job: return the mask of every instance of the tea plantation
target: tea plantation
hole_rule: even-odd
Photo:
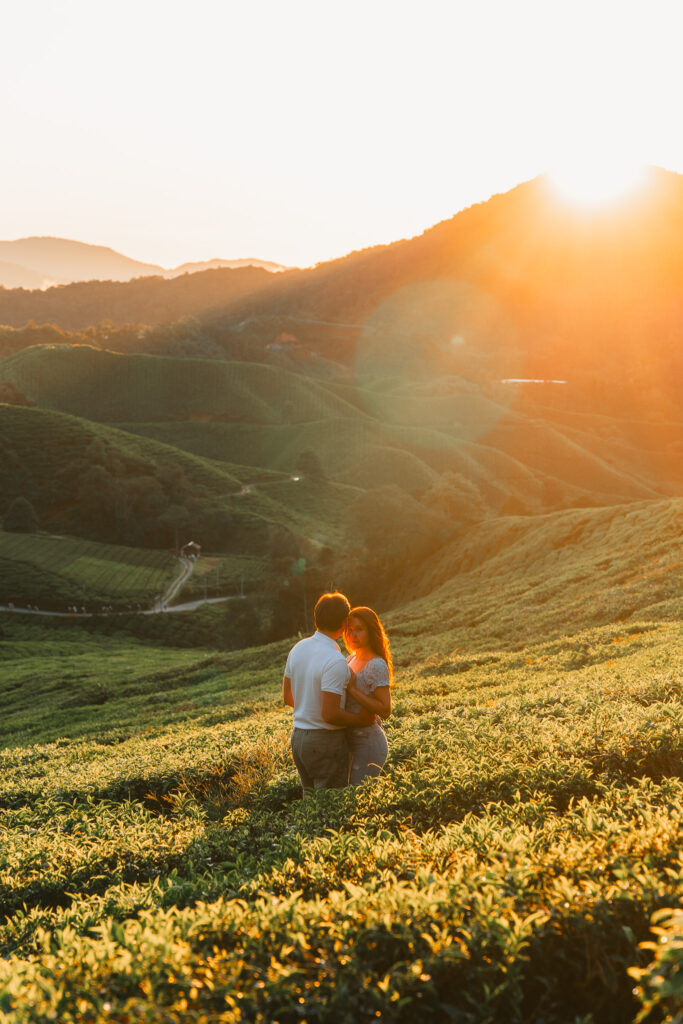
[[[280,682],[288,642],[239,652],[161,649],[118,638],[86,635],[72,623],[46,629],[2,619],[3,695],[19,716],[4,723],[0,804],[1,851],[0,1008],[8,1022],[201,1021],[323,1022],[397,1021],[619,1024],[626,1021],[680,1021],[683,1010],[681,880],[683,625],[669,604],[667,617],[580,627],[570,636],[545,639],[530,621],[524,637],[482,647],[482,622],[476,651],[445,650],[442,626],[434,654],[414,653],[429,644],[428,625],[409,637],[410,605],[391,617],[398,668],[386,771],[377,783],[302,800],[288,749],[291,713],[280,704]],[[105,703],[86,699],[99,678],[109,691]],[[55,660],[50,685],[37,686],[50,657]]]
[[[54,608],[64,611],[68,605],[88,603],[91,610],[96,610],[103,601],[124,608],[135,602],[150,605],[163,593],[179,572],[179,561],[171,553],[97,543],[77,538],[43,535],[12,534],[0,530],[0,603],[11,602],[18,606],[39,602],[42,608]]]

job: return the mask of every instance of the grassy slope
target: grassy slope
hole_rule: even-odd
[[[364,488],[371,477],[375,485],[394,481],[415,494],[426,490],[437,474],[449,468],[475,482],[496,508],[501,493],[525,503],[531,510],[571,502],[630,500],[655,497],[659,492],[647,459],[634,466],[633,452],[625,452],[622,462],[616,457],[608,464],[601,455],[592,453],[590,436],[583,436],[583,446],[557,432],[545,438],[542,423],[528,424],[522,429],[520,418],[500,410],[501,424],[479,433],[471,422],[463,422],[461,410],[454,410],[449,430],[442,425],[408,427],[379,418],[371,419],[368,411],[347,420],[331,416],[319,421],[291,424],[198,422],[121,424],[132,432],[160,440],[199,455],[229,461],[241,460],[255,466],[294,471],[300,452],[308,448],[317,451],[332,477]],[[424,399],[424,421],[428,423],[429,399]]]
[[[73,538],[7,533],[0,531],[0,603],[11,601],[18,605],[34,603],[43,607],[58,607],[63,611],[65,604],[114,601],[118,603],[140,602],[150,605],[178,574],[180,562],[167,552],[142,550],[95,543]]]
[[[0,641],[5,669],[2,686],[5,714],[1,741],[13,745],[70,737],[94,737],[107,743],[154,730],[167,730],[175,722],[204,715],[224,717],[219,705],[234,703],[235,693],[225,693],[225,666],[232,664],[238,681],[233,690],[250,689],[255,684],[252,674],[242,675],[243,653],[219,654],[210,649],[188,650],[138,643],[126,637],[93,634],[77,622],[56,623],[4,616],[2,624],[4,639]]]
[[[592,510],[570,510],[538,517],[500,518],[473,528],[399,584],[397,599],[417,598],[394,615],[395,625],[413,636],[417,650],[437,650],[439,634],[446,646],[488,644],[492,640],[505,647],[523,645],[533,638],[571,634],[582,625],[596,626],[644,614],[658,619],[682,616],[683,572],[679,540],[683,534],[683,500],[637,503]]]
[[[328,475],[334,479],[361,487],[368,486],[366,463],[370,462],[374,473],[374,485],[389,480],[411,491],[423,491],[434,481],[435,473],[422,452],[416,454],[411,449],[423,441],[425,450],[435,445],[446,452],[439,462],[446,468],[451,461],[457,461],[457,443],[428,432],[395,431],[365,416],[342,418],[330,416],[321,420],[297,424],[205,423],[188,422],[168,423],[122,424],[131,432],[163,441],[199,455],[230,461],[238,457],[253,466],[295,472],[301,452],[310,449],[318,453]]]
[[[385,1020],[490,1021],[617,1024],[633,1019],[637,1008],[626,967],[649,959],[636,949],[656,908],[677,903],[681,885],[680,830],[682,808],[680,501],[550,515],[535,523],[512,519],[486,526],[425,571],[425,586],[441,582],[442,589],[389,617],[398,668],[394,714],[388,724],[390,756],[384,779],[368,789],[301,803],[286,746],[290,716],[278,703],[279,679],[287,644],[232,654],[139,647],[81,636],[79,628],[42,630],[3,622],[5,735],[33,737],[39,745],[7,749],[0,797],[5,864],[0,881],[7,922],[0,932],[4,955],[19,954],[0,967],[7,1019],[38,1021],[52,1013],[79,1021],[162,1013],[192,1020],[189,995],[199,1014],[230,1013],[231,999],[249,1019],[299,1021],[302,998],[310,1020],[351,1022],[379,1012]],[[629,601],[609,610],[601,595],[626,588]],[[468,627],[456,618],[477,595],[477,623]],[[505,618],[523,611],[527,619],[515,631]],[[568,590],[574,587],[573,616],[565,613]]]

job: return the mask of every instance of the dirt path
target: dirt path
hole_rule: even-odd
[[[180,589],[193,573],[195,564],[194,559],[181,555],[180,560],[182,564],[181,572],[179,576],[169,587],[166,592],[157,603],[156,608],[158,612],[168,611],[168,606]]]
[[[219,597],[199,599],[170,607],[166,607],[157,610],[153,609],[140,612],[139,614],[150,615],[159,613],[159,611],[166,614],[178,612],[191,611],[196,609],[201,606],[228,602],[229,601],[242,599],[241,595],[231,595]]]

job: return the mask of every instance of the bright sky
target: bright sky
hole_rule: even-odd
[[[191,259],[255,257],[303,266],[370,245],[407,236],[560,163],[572,167],[578,156],[584,175],[608,159],[643,161],[683,172],[683,136],[679,130],[683,72],[680,56],[680,2],[590,0],[212,0],[5,0],[1,14],[0,108],[2,130],[0,239],[51,234],[110,246],[129,256],[170,267]]]

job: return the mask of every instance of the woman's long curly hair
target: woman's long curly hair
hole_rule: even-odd
[[[376,613],[368,607],[360,606],[351,609],[348,617],[349,621],[352,617],[360,619],[367,628],[370,648],[374,654],[384,659],[388,665],[390,682],[393,682],[393,661],[388,636]]]

